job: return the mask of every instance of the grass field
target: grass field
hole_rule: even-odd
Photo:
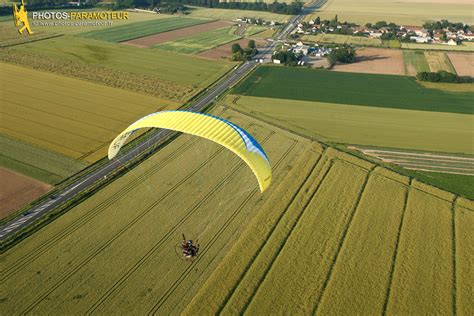
[[[457,51],[474,52],[474,43],[472,42],[465,42],[460,45],[454,46],[438,44],[431,44],[409,43],[401,43],[401,48],[405,49],[420,50],[429,50],[452,51]]]
[[[209,20],[179,17],[171,17],[167,18],[157,19],[146,21],[126,24],[118,26],[78,34],[78,36],[99,40],[114,42],[120,42],[154,34],[160,33],[191,26],[211,22]]]
[[[337,13],[339,21],[348,21],[363,24],[369,22],[373,23],[382,20],[404,25],[416,25],[420,26],[425,22],[429,20],[440,20],[445,19],[455,22],[463,22],[469,24],[474,24],[474,19],[470,12],[472,3],[467,0],[439,0],[435,1],[405,0],[386,0],[382,1],[376,0],[362,0],[354,2],[353,0],[328,0],[322,8],[311,15],[311,19],[319,16],[324,19],[332,19]]]
[[[455,93],[432,89],[427,89],[416,83],[415,79],[403,76],[345,73],[320,70],[303,69],[273,66],[264,66],[258,68],[244,81],[234,89],[234,93],[251,96],[323,102],[387,108],[443,112],[470,114],[474,112],[472,101],[474,94],[470,93]]]
[[[293,130],[308,136],[331,142],[377,146],[383,147],[415,149],[429,151],[474,154],[474,149],[471,140],[473,136],[472,125],[474,121],[474,115],[420,111],[380,108],[338,104],[281,99],[241,96],[234,100],[235,96],[228,96],[225,101],[227,105],[287,129]]]
[[[373,46],[380,47],[383,45],[383,41],[379,39],[363,37],[361,36],[355,36],[335,34],[318,34],[316,35],[303,35],[302,40],[305,41],[320,43],[348,44],[354,45],[365,46]]]
[[[430,72],[430,66],[423,51],[413,51],[403,50],[403,57],[405,65],[406,74],[412,76],[416,76],[417,73],[422,72]]]
[[[160,44],[153,47],[173,52],[177,52],[187,54],[193,54],[219,46],[238,39],[241,37],[234,35],[234,28],[230,27],[231,28],[223,28],[212,31],[206,32],[188,37],[182,38],[174,41]]]
[[[88,163],[96,161],[104,156],[109,142],[120,132],[132,122],[144,115],[163,109],[176,109],[179,104],[139,94],[95,84],[84,81],[28,69],[8,64],[0,63],[0,68],[2,72],[0,94],[2,103],[1,114],[9,119],[2,121],[1,133],[24,142]],[[62,172],[54,172],[62,167],[53,165],[50,170],[53,175],[64,176]],[[18,93],[18,82],[22,82],[22,90],[30,92],[26,94]],[[43,162],[48,164],[47,160]]]
[[[408,179],[356,158],[331,149],[324,151],[319,145],[228,110],[224,114],[219,110],[214,113],[230,119],[247,129],[261,142],[272,163],[274,178],[272,186],[262,196],[257,191],[257,184],[250,171],[234,156],[218,146],[196,138],[183,136],[140,165],[29,238],[0,256],[3,266],[0,276],[4,289],[0,306],[5,313],[98,313],[179,314],[253,313],[263,314],[267,312],[291,314],[336,308],[345,314],[356,309],[362,312],[397,310],[411,305],[409,294],[421,296],[423,303],[417,313],[429,312],[433,308],[424,304],[430,296],[437,298],[436,290],[446,291],[446,284],[453,284],[452,274],[446,273],[454,265],[464,276],[474,255],[469,250],[468,226],[456,224],[456,235],[451,234],[453,223],[445,221],[445,206],[453,201],[439,200],[438,196],[450,196],[444,192],[420,185],[410,186]],[[400,283],[405,278],[403,265],[418,267],[426,259],[429,263],[436,254],[427,249],[444,247],[446,239],[457,246],[455,254],[447,247],[433,269],[419,274],[417,280],[424,284],[438,283],[434,288],[428,287],[421,293],[414,282]],[[201,246],[200,255],[191,263],[181,261],[174,251],[183,231],[190,238],[199,238]],[[460,280],[456,289],[458,315],[469,310],[469,285]],[[413,207],[423,202],[428,198],[430,206],[443,212],[443,220],[427,219],[413,211]],[[409,225],[431,229],[426,238],[419,234],[411,245],[407,243],[415,230],[405,229]],[[360,280],[358,290],[350,289],[345,280]],[[412,249],[425,248],[418,265]],[[458,204],[472,212],[472,202],[459,200]],[[349,264],[348,258],[364,260],[369,264]],[[434,304],[447,303],[451,307],[451,294]],[[335,292],[347,298],[343,305]],[[466,216],[457,210],[450,216]]]
[[[444,52],[438,52],[428,51],[424,53],[429,66],[431,72],[446,71],[451,73],[456,74],[456,72],[446,53]]]
[[[62,36],[64,37],[15,46],[15,50],[27,53],[41,54],[49,57],[69,60],[85,64],[109,68],[120,71],[124,71],[134,74],[143,75],[160,79],[174,83],[178,89],[180,85],[188,86],[185,88],[200,89],[206,87],[220,77],[235,64],[223,61],[212,61],[160,50],[148,50],[95,40],[76,37]]]
[[[193,7],[193,11],[191,12],[190,17],[198,17],[212,19],[230,20],[234,20],[238,18],[246,17],[251,18],[260,18],[267,21],[273,21],[283,23],[290,20],[291,16],[262,11],[244,10],[223,9],[211,8]]]

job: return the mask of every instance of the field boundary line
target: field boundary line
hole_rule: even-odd
[[[181,275],[166,292],[160,299],[152,308],[148,313],[148,315],[154,315],[161,307],[166,301],[169,297],[189,273],[196,264],[199,263],[202,258],[207,252],[210,247],[215,243],[218,238],[227,228],[233,220],[240,212],[255,194],[258,190],[253,190],[245,200],[239,205],[226,222],[211,239],[210,245],[205,248],[203,252],[196,261],[189,265]],[[275,165],[276,170],[288,155],[294,148],[298,143],[295,139],[294,142],[286,151],[280,158]]]
[[[307,201],[304,205],[301,212],[298,215],[296,219],[292,224],[290,229],[281,242],[280,242],[276,251],[272,257],[263,274],[258,281],[257,286],[253,290],[250,296],[239,313],[244,314],[247,310],[261,286],[271,270],[275,262],[286,245],[287,242],[294,230],[298,225],[302,217],[306,212],[308,207],[318,193],[321,186],[324,182],[330,170],[332,170],[333,160],[329,159],[328,161],[327,169],[324,170],[323,175],[321,179],[316,186],[313,192],[310,196]],[[278,224],[274,226],[276,230],[276,228]],[[275,231],[275,230],[272,230],[272,234]]]
[[[325,293],[325,291],[331,279],[333,272],[334,268],[337,264],[337,260],[346,240],[346,237],[349,231],[354,217],[360,205],[360,201],[362,200],[363,196],[366,191],[367,184],[376,166],[374,164],[368,171],[361,188],[360,192],[352,209],[347,223],[338,242],[337,248],[331,263],[324,282],[321,289],[320,293],[317,298],[312,310],[311,314],[316,315],[322,299]]]
[[[121,198],[125,192],[127,193],[134,189],[135,184],[140,183],[142,179],[143,179],[154,174],[166,166],[171,161],[169,160],[177,157],[188,149],[198,141],[194,139],[190,139],[183,144],[175,151],[171,153],[163,159],[162,163],[158,164],[150,169],[148,173],[138,177],[121,188],[114,194],[107,198],[75,221],[37,247],[35,251],[27,254],[15,262],[15,264],[2,271],[0,281],[3,282],[9,278],[7,274],[14,273],[50,249],[55,243],[78,229],[91,220],[103,210]]]
[[[51,39],[64,36],[64,34],[57,34],[55,35],[54,35],[42,38],[36,39],[26,42],[19,43],[15,43],[7,45],[0,45],[0,48],[5,48],[15,46],[32,43],[45,40]]]
[[[115,292],[120,289],[122,284],[144,263],[151,257],[154,253],[181,225],[183,223],[201,207],[227,180],[234,176],[236,172],[244,166],[244,164],[240,162],[232,168],[230,173],[223,177],[205,196],[192,206],[189,210],[178,222],[174,224],[172,228],[154,245],[129,269],[106,291],[102,297],[93,304],[86,313],[87,315],[91,314]],[[262,143],[266,143],[275,133],[270,133]]]
[[[97,248],[84,259],[69,271],[66,271],[53,286],[51,286],[48,290],[35,300],[22,311],[21,314],[29,313],[35,307],[55,290],[60,287],[63,283],[77,272],[100,253],[121,236],[131,227],[133,226],[156,206],[165,199],[190,178],[198,172],[210,161],[217,157],[224,149],[220,148],[205,162],[201,163],[199,166],[189,173],[172,187],[160,198],[149,205],[140,213],[123,227],[114,235]]]
[[[301,184],[290,199],[284,210],[281,215],[277,219],[276,224],[270,231],[267,235],[264,241],[258,248],[252,256],[234,285],[224,299],[224,300],[220,305],[218,310],[215,314],[220,314],[227,304],[231,298],[253,264],[258,257],[260,252],[266,245],[268,240],[273,233],[276,228],[290,207],[296,199],[301,191],[303,187],[317,167],[320,162],[324,156],[324,151],[316,161]]]
[[[395,272],[396,264],[398,258],[398,254],[401,236],[404,225],[404,221],[405,215],[407,211],[409,198],[410,193],[413,188],[411,185],[413,179],[409,178],[409,184],[406,188],[405,196],[404,205],[401,216],[395,243],[395,248],[392,256],[392,260],[389,272],[388,279],[382,313],[383,316],[387,315],[389,301],[391,293],[393,278]]]
[[[452,289],[452,312],[454,316],[458,315],[457,314],[457,260],[456,255],[457,257],[456,236],[457,238],[456,229],[456,209],[457,201],[458,197],[456,196],[452,203],[451,207],[452,215],[452,258],[452,270],[453,268],[452,276],[453,280]]]

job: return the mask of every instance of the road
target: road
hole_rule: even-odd
[[[108,176],[118,169],[126,165],[138,156],[150,150],[153,145],[170,136],[177,133],[169,130],[159,130],[151,135],[152,136],[145,141],[138,144],[134,149],[110,161],[98,169],[78,179],[50,198],[27,210],[21,215],[13,219],[0,227],[0,242],[4,241],[11,236],[35,222],[40,218],[60,205],[69,201],[86,189],[91,187],[98,181]],[[305,15],[323,4],[326,0],[318,0],[312,5],[304,9],[300,15],[294,16],[283,30],[277,36],[275,41],[256,56],[254,60],[245,63],[233,70],[226,76],[219,81],[212,87],[208,89],[203,97],[192,103],[188,110],[197,112],[202,110],[219,96],[251,71],[258,64],[257,60],[264,57],[272,52],[278,40],[284,39],[298,24],[303,19]]]

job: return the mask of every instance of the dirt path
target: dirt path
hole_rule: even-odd
[[[0,168],[0,178],[2,182],[2,187],[0,193],[0,218],[3,218],[14,211],[41,196],[45,193],[50,190],[51,186],[30,178],[4,168]]]
[[[138,47],[149,47],[166,42],[173,41],[177,39],[200,33],[210,31],[232,25],[235,23],[228,21],[219,20],[219,21],[212,22],[183,28],[171,31],[156,34],[127,41],[120,43],[123,44]]]

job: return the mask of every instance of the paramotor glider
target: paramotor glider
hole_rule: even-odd
[[[246,162],[256,176],[259,186],[261,192],[265,191],[271,183],[272,176],[270,163],[263,149],[257,141],[247,132],[233,123],[219,117],[207,114],[193,112],[180,110],[164,111],[158,112],[145,116],[129,126],[114,139],[110,145],[108,151],[108,159],[114,158],[129,136],[135,131],[141,128],[160,128],[172,130],[205,138],[221,145],[225,147],[233,152]]]

